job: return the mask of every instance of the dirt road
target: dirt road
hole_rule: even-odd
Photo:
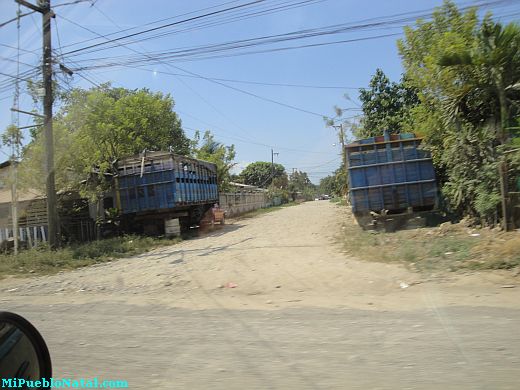
[[[432,278],[410,272],[398,265],[357,261],[342,250],[335,238],[343,221],[350,217],[344,208],[322,200],[288,208],[255,218],[237,221],[221,230],[140,256],[47,277],[1,280],[0,307],[24,314],[39,327],[49,343],[57,377],[97,377],[128,380],[131,389],[203,388],[314,389],[346,388],[409,389],[451,388],[517,389],[520,363],[520,288],[500,288],[506,284],[516,284],[515,278],[497,273],[454,275]],[[401,281],[411,287],[400,288]]]

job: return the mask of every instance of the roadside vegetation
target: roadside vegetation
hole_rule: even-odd
[[[463,223],[453,224],[448,222],[436,227],[429,227],[398,231],[390,233],[382,231],[370,231],[362,230],[352,218],[343,224],[341,232],[338,237],[339,241],[347,252],[361,259],[380,262],[394,262],[403,264],[410,269],[422,272],[456,271],[463,270],[510,269],[520,266],[520,241],[518,237],[518,232],[504,232],[486,228],[474,229]]]
[[[30,274],[53,274],[63,270],[70,270],[95,264],[107,262],[119,258],[137,255],[151,250],[161,246],[172,245],[180,242],[180,238],[169,239],[135,236],[123,236],[69,246],[51,252],[46,246],[22,251],[16,256],[12,254],[0,254],[0,278],[10,275],[26,276]]]
[[[346,136],[349,132],[358,138],[380,136],[385,129],[392,133],[413,133],[424,138],[422,146],[431,152],[441,193],[441,203],[444,210],[461,218],[469,218],[476,225],[497,226],[500,222],[504,228],[504,209],[513,209],[512,205],[500,204],[506,193],[520,193],[520,26],[517,22],[501,23],[490,14],[480,17],[476,7],[461,11],[454,2],[448,0],[433,12],[431,18],[417,20],[415,24],[404,29],[404,38],[396,41],[404,70],[400,81],[392,82],[381,69],[376,69],[368,87],[358,91],[363,117],[353,122],[349,111],[336,107],[334,117],[326,118],[327,125],[337,130],[341,144],[352,141]],[[336,195],[343,195],[346,190],[345,169],[338,169],[334,174],[323,179],[320,184]]]
[[[346,199],[345,198],[340,196],[336,196],[331,199],[330,200],[331,203],[335,203],[339,205],[347,205]]]

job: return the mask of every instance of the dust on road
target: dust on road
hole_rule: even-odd
[[[431,280],[395,264],[359,261],[342,251],[337,239],[341,223],[351,219],[347,208],[321,201],[287,208],[255,218],[239,220],[213,233],[169,247],[163,248],[138,256],[51,276],[23,279],[2,280],[2,297],[29,299],[33,302],[123,302],[135,304],[162,304],[172,307],[195,308],[237,308],[262,309],[307,306],[407,310],[434,304],[443,305],[455,304],[518,307],[520,289],[500,290],[501,284],[514,282],[497,273],[474,273],[470,276],[444,275],[442,279]],[[404,290],[400,288],[401,281],[413,287]]]
[[[407,270],[399,265],[359,261],[342,251],[336,240],[342,222],[351,217],[346,208],[327,202],[311,202],[287,208],[257,218],[240,220],[210,234],[142,255],[52,276],[1,280],[0,307],[24,314],[39,327],[50,344],[56,375],[78,377],[99,376],[129,380],[130,388],[191,388],[325,389],[340,388],[452,388],[515,389],[520,361],[520,337],[517,327],[520,317],[520,288],[502,289],[501,285],[514,283],[509,276],[498,273],[449,274],[433,279]],[[411,287],[400,288],[402,281]]]

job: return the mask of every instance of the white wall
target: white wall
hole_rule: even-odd
[[[258,193],[219,193],[219,201],[220,207],[226,210],[226,217],[232,217],[254,210],[268,206],[267,194],[260,192]]]

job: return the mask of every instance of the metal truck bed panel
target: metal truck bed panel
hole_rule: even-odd
[[[174,155],[169,153],[155,153],[146,157],[143,164],[142,158],[130,158],[120,163],[119,173],[119,190],[122,213],[124,214],[163,209],[173,209],[191,205],[206,204],[218,202],[218,195],[216,166],[211,163],[186,157]]]
[[[427,151],[419,149],[421,138],[417,138],[413,133],[392,135],[386,133],[382,136],[360,140],[346,146],[350,199],[354,213],[380,212],[384,209],[388,212],[401,212],[410,208],[417,210],[424,210],[433,208],[437,201],[437,189],[434,169],[430,155]]]

